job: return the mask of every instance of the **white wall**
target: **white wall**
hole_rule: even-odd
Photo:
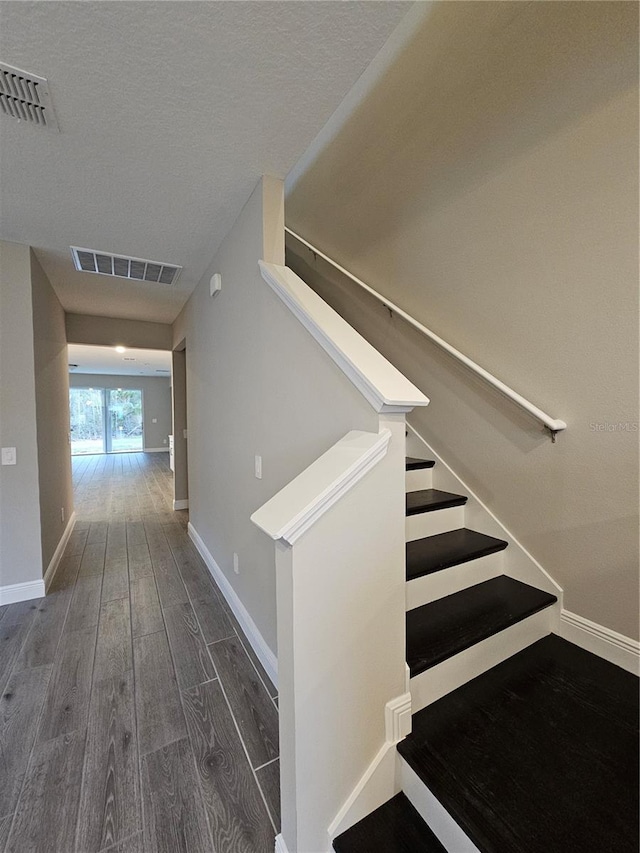
[[[17,466],[0,466],[0,587],[39,580],[43,578],[40,526],[33,335],[33,325],[30,262],[30,251],[28,246],[0,241],[0,445],[17,449]]]
[[[303,250],[289,264],[432,399],[429,408],[408,418],[564,588],[566,609],[635,638],[638,631],[638,6],[630,3],[436,3],[411,44],[324,150],[304,165],[287,198],[287,224],[512,387],[570,427],[553,446],[534,423],[370,299],[333,275]],[[626,423],[630,431],[593,426]]]
[[[143,444],[145,449],[154,449],[165,448],[168,452],[168,437],[172,429],[171,396],[171,386],[169,378],[141,376],[125,376],[101,374],[89,374],[71,373],[69,377],[70,387],[95,388],[125,388],[143,390]],[[153,423],[153,418],[157,418],[157,423]]]
[[[276,651],[275,573],[273,544],[248,520],[253,512],[350,429],[377,430],[377,415],[259,276],[258,260],[283,263],[283,183],[267,177],[257,186],[173,328],[175,345],[186,339],[189,442],[189,493],[190,519],[272,650]],[[209,295],[209,279],[214,272],[222,273],[222,292],[212,299]],[[263,479],[254,477],[254,455],[263,456]],[[239,554],[239,575],[233,569],[233,552]]]

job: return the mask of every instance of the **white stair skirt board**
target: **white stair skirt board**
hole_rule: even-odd
[[[169,450],[168,446],[163,446],[165,447],[149,448],[145,447],[143,450],[144,453],[169,452]]]
[[[406,471],[405,476],[405,487],[407,492],[411,491],[415,491],[432,488],[433,476],[433,468],[424,468],[421,469]]]
[[[636,675],[640,675],[640,643],[614,631],[568,611],[562,610],[558,632],[561,637],[602,658]]]
[[[406,538],[407,542],[465,527],[465,506],[457,506],[444,509],[435,510],[406,517]]]
[[[478,849],[446,810],[407,763],[399,756],[401,768],[400,773],[402,790],[412,804],[449,853],[481,853]]]
[[[415,713],[546,636],[552,632],[557,615],[554,611],[558,605],[553,605],[509,627],[411,678],[410,684],[413,713]]]
[[[262,636],[258,628],[230,583],[208,549],[193,525],[189,521],[188,526],[188,533],[237,619],[259,660],[276,688],[278,684],[277,675],[277,658]]]
[[[408,611],[450,595],[477,584],[504,574],[504,551],[491,554],[411,580],[406,585],[406,607]]]
[[[44,597],[45,593],[45,586],[44,579],[16,584],[0,587],[0,606],[11,604]]]
[[[44,580],[45,590],[48,590],[54,577],[71,534],[75,525],[77,516],[75,510],[71,515],[61,538],[57,546],[45,573]]]
[[[179,500],[173,500],[173,510],[183,510],[188,509],[189,503],[189,499],[183,499]]]
[[[400,791],[396,744],[410,733],[412,707],[410,694],[406,693],[386,703],[385,710],[385,742],[368,767],[328,828],[329,849],[332,849],[332,840],[381,806]]]
[[[407,422],[407,455],[436,460],[433,477],[435,488],[467,496],[468,500],[465,506],[464,525],[459,525],[505,540],[509,543],[505,553],[505,574],[556,596],[562,606],[562,589],[526,549],[495,516],[491,511],[453,470],[444,461],[418,432]]]

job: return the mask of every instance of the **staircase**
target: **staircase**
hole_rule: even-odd
[[[433,488],[434,461],[411,457],[406,459],[406,651],[413,711],[412,732],[398,747],[402,792],[333,841],[335,853],[475,853],[606,853],[637,853],[637,678],[552,634],[556,596],[504,574],[505,541],[465,527],[466,496]]]

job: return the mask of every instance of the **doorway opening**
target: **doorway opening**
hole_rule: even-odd
[[[143,450],[143,393],[141,389],[119,388],[70,387],[70,414],[71,448],[72,455],[132,452],[139,452]]]

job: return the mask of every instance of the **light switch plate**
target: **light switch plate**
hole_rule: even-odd
[[[16,447],[2,447],[1,453],[2,465],[16,465],[17,461],[16,456]]]

